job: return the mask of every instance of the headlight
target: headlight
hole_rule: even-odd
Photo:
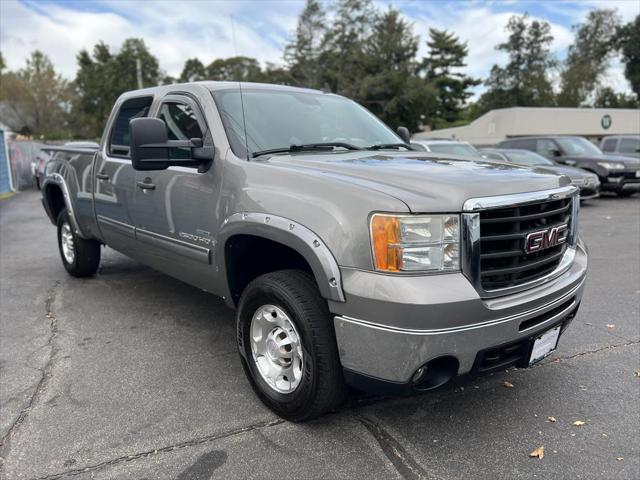
[[[598,165],[608,170],[624,170],[624,164],[620,163],[610,162],[597,162]]]
[[[446,271],[456,271],[460,269],[460,250],[459,215],[406,215],[374,214],[371,219],[371,234],[375,268],[380,271],[394,272],[403,271],[427,271],[431,272]]]

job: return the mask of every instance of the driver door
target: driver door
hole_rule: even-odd
[[[211,272],[215,245],[214,238],[217,223],[215,208],[220,191],[218,171],[222,168],[214,162],[206,172],[199,172],[197,167],[172,166],[165,170],[136,172],[135,207],[136,238],[140,244],[145,263],[159,270],[204,289],[214,288],[212,282],[216,276]],[[202,138],[204,145],[212,146],[212,139],[201,109],[193,98],[185,94],[165,96],[150,115],[161,119],[165,123],[169,140],[187,140],[193,138]],[[169,158],[189,159],[192,151],[188,148],[171,148]]]

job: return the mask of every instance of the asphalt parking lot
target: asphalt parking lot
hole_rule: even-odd
[[[303,425],[281,421],[257,400],[244,377],[234,343],[234,314],[218,299],[106,249],[98,276],[83,281],[67,276],[58,257],[55,232],[40,206],[39,193],[31,190],[0,202],[0,391],[1,479],[97,478],[108,479],[310,478],[507,479],[640,479],[640,250],[640,196],[623,199],[607,197],[588,202],[581,210],[581,233],[591,250],[590,274],[580,313],[554,355],[530,370],[513,370],[480,378],[462,378],[444,389],[419,396],[385,399],[355,394],[339,411]],[[544,459],[530,458],[530,451],[544,446]]]

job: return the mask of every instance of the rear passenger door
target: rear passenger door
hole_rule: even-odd
[[[211,273],[215,233],[217,228],[216,205],[220,191],[219,187],[221,162],[214,162],[208,170],[200,172],[197,167],[172,166],[165,170],[136,172],[136,185],[135,192],[136,212],[135,219],[137,240],[143,248],[144,262],[157,269],[205,289],[216,277]],[[202,137],[204,146],[213,146],[211,134],[201,109],[196,100],[187,94],[173,94],[163,97],[150,114],[163,120],[166,126],[169,140],[184,140]],[[169,152],[170,158],[189,159],[192,151],[188,148],[172,148]]]
[[[153,100],[152,96],[129,98],[116,106],[116,113],[112,118],[110,130],[100,152],[97,155],[94,165],[94,202],[97,221],[102,237],[110,247],[135,257],[134,213],[135,209],[135,172],[132,165],[129,153],[129,121],[134,118],[147,116]]]

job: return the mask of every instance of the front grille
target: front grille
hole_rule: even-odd
[[[483,289],[488,291],[517,286],[538,279],[553,271],[559,264],[567,246],[567,242],[537,252],[526,254],[524,250],[526,236],[530,233],[565,224],[571,225],[572,199],[567,198],[548,200],[523,205],[480,211],[480,282]]]

